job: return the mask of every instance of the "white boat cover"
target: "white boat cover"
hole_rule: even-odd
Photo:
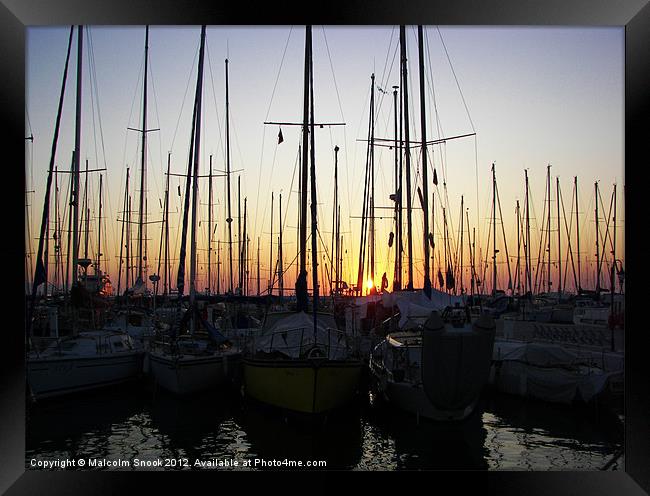
[[[293,313],[279,319],[263,330],[255,345],[256,350],[268,353],[279,352],[291,358],[299,358],[302,353],[317,345],[329,359],[342,359],[347,357],[348,353],[345,334],[337,329],[333,316],[318,314],[316,332],[314,333],[313,315],[308,315],[303,312]]]
[[[557,345],[540,343],[523,343],[512,348],[501,355],[502,362],[498,373],[497,386],[502,391],[552,402],[571,404],[578,393],[584,402],[590,401],[593,397],[603,391],[611,376],[620,375],[621,371],[605,372],[597,368],[580,365],[582,361],[579,355]]]
[[[355,296],[353,305],[355,309],[353,314],[358,318],[367,318],[367,313],[368,305],[371,303],[381,302],[383,295],[379,294],[374,294],[372,295],[368,295],[356,297]]]
[[[568,366],[577,364],[580,358],[577,354],[558,345],[543,343],[522,343],[501,354],[501,360],[520,361],[525,362],[532,365],[549,367],[550,366]]]
[[[382,305],[386,308],[390,308],[394,306],[398,306],[400,313],[400,319],[398,325],[401,330],[411,329],[423,325],[434,310],[441,311],[448,306],[454,306],[457,302],[460,306],[463,302],[463,297],[448,294],[432,288],[431,300],[427,298],[423,290],[409,292],[403,291],[382,294]]]

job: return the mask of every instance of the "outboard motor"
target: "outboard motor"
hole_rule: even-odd
[[[438,311],[433,311],[424,326],[423,333],[421,363],[422,384],[427,397],[435,408],[449,412],[449,418],[463,418],[471,413],[488,378],[492,356],[495,333],[495,321],[488,315],[483,315],[473,324],[464,328],[446,327]]]

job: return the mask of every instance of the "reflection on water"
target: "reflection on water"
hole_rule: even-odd
[[[361,457],[363,442],[362,427],[357,405],[352,405],[349,410],[325,417],[313,419],[292,415],[286,416],[277,411],[256,403],[247,403],[242,410],[240,420],[242,427],[245,431],[251,444],[251,451],[257,458],[266,459],[314,461],[325,460],[329,469],[348,469],[356,465]]]
[[[486,395],[475,412],[465,421],[453,423],[436,423],[397,411],[388,405],[360,399],[347,410],[315,421],[292,416],[241,399],[234,390],[221,390],[179,399],[162,391],[148,390],[138,383],[126,385],[46,402],[28,408],[27,424],[26,463],[28,467],[31,459],[45,460],[91,458],[114,460],[141,460],[188,459],[188,467],[148,467],[148,470],[193,469],[194,460],[211,461],[211,468],[245,470],[265,469],[263,462],[277,461],[274,468],[284,470],[292,467],[276,464],[285,461],[327,461],[326,469],[362,470],[595,470],[605,466],[622,449],[623,429],[619,417],[602,410],[551,405],[503,395]],[[618,461],[607,468],[622,469],[622,462]],[[137,469],[133,465],[120,470]],[[242,466],[247,459],[251,466]]]
[[[619,419],[613,412],[595,409],[595,407],[569,407],[562,405],[547,404],[535,401],[521,402],[518,398],[502,395],[488,400],[483,415],[483,423],[489,434],[485,444],[489,451],[487,458],[490,469],[527,470],[590,470],[602,468],[622,447],[623,439],[623,427]]]

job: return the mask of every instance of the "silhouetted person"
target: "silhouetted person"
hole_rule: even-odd
[[[384,272],[382,277],[381,288],[382,293],[388,286],[388,281],[386,272]]]

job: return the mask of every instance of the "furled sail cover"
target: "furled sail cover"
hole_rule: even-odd
[[[476,401],[488,379],[492,356],[492,352],[495,334],[495,322],[490,316],[483,315],[467,329],[455,329],[445,325],[437,312],[432,312],[424,326],[422,352],[422,379],[424,391],[433,405],[442,410],[456,410],[464,408]]]
[[[408,292],[404,291],[382,294],[382,305],[386,308],[397,306],[400,312],[400,319],[398,325],[401,330],[405,330],[415,328],[424,324],[431,314],[432,311],[441,311],[448,306],[453,306],[457,303],[462,305],[463,297],[451,295],[431,288],[431,299],[427,298],[423,291]]]
[[[308,315],[303,312],[289,314],[277,320],[265,329],[255,343],[256,351],[266,353],[280,353],[290,358],[298,358],[305,355],[309,350],[315,347],[319,348],[324,356],[330,359],[343,359],[348,355],[345,334],[337,330],[335,322],[332,316],[318,314],[316,334],[314,332],[314,326],[313,315]]]

